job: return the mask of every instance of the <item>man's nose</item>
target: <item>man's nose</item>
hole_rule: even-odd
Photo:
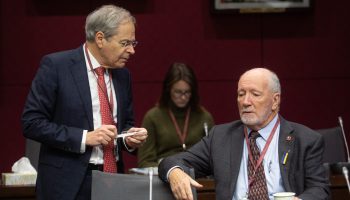
[[[249,94],[246,94],[243,99],[243,104],[246,105],[251,104],[251,98]]]
[[[134,53],[135,55],[135,47],[134,47],[131,45],[130,44],[127,48],[127,52],[133,55]]]

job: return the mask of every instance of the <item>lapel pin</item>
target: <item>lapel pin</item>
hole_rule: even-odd
[[[287,141],[291,141],[292,139],[292,137],[291,136],[287,136],[286,139]]]
[[[286,152],[282,158],[282,161],[283,165],[286,165],[288,157],[290,150],[287,151],[289,152]]]

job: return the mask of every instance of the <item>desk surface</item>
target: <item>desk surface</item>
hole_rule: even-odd
[[[10,199],[14,200],[15,199],[19,200],[21,199],[26,200],[30,200],[35,199],[35,186],[31,185],[32,186],[5,186],[0,184],[0,199]],[[335,176],[330,176],[331,190],[333,200],[350,200],[350,195],[346,183],[345,178],[341,175],[337,175]],[[201,178],[203,179],[197,179],[198,182],[204,186],[204,187],[197,190],[198,196],[198,200],[215,200],[215,185],[212,179]]]
[[[13,199],[21,200],[19,199],[28,200],[34,200],[35,198],[35,187],[34,185],[22,186],[8,186],[0,185],[0,199],[10,199],[15,200]]]
[[[345,178],[341,175],[331,175],[330,177],[330,181],[331,187],[330,185],[332,198],[334,200],[349,200],[350,198],[350,193],[349,193]]]
[[[197,188],[197,192],[198,200],[215,200],[215,184],[213,180],[214,179],[204,178],[200,178],[202,179],[197,179],[197,183],[198,182],[203,185],[203,187],[198,189]]]

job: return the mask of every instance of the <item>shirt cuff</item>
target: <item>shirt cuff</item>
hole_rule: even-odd
[[[176,168],[178,168],[182,170],[183,172],[183,169],[179,166],[175,166],[171,168],[168,170],[166,177],[168,183],[169,181],[169,175],[172,170]]]
[[[81,153],[85,153],[86,147],[86,140],[87,130],[85,130],[84,129],[81,143],[80,152]]]

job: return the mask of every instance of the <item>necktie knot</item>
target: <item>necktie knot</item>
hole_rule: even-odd
[[[99,76],[103,76],[105,72],[105,68],[103,67],[99,67],[95,69],[96,74]]]
[[[260,138],[260,136],[259,132],[255,131],[251,131],[249,138],[251,139],[255,139],[254,140],[258,138],[259,136]]]

